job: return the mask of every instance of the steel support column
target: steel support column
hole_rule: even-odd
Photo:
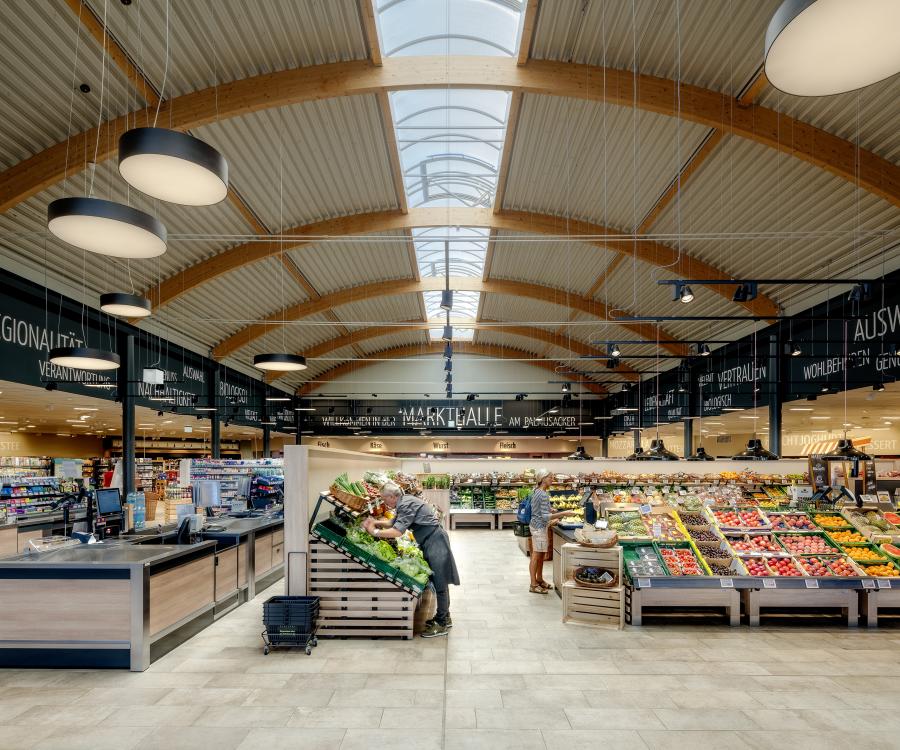
[[[134,363],[135,359],[135,341],[133,335],[125,335],[120,338],[119,353],[121,360],[117,375],[118,379],[118,392],[122,407],[122,413],[123,499],[135,490],[136,463],[135,418],[135,401],[132,384],[136,380]]]
[[[780,457],[782,453],[782,407],[784,392],[782,385],[784,381],[781,374],[783,359],[780,355],[780,343],[778,335],[770,335],[769,340],[769,431],[768,450]]]

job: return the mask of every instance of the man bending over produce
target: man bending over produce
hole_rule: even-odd
[[[449,538],[431,508],[419,498],[404,494],[396,484],[386,482],[381,491],[381,496],[386,508],[395,510],[395,517],[391,520],[376,520],[370,517],[363,522],[363,528],[376,539],[399,538],[410,528],[432,572],[432,581],[436,592],[437,608],[435,618],[427,622],[422,637],[427,638],[447,635],[452,625],[449,609],[449,584],[460,585],[459,576],[450,546]]]

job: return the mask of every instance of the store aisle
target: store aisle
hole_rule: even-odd
[[[246,750],[478,749],[679,748],[817,748],[896,748],[900,731],[894,675],[900,670],[900,631],[895,627],[872,633],[834,628],[800,629],[653,626],[620,632],[561,625],[560,599],[527,593],[527,564],[510,532],[461,531],[451,534],[464,585],[452,590],[454,627],[449,638],[409,642],[322,641],[312,657],[276,651],[263,657],[260,639],[262,602],[281,586],[271,588],[160,660],[146,672],[0,671],[0,750],[106,750],[155,750],[203,747]]]

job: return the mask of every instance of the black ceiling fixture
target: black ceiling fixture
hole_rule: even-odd
[[[91,88],[89,84],[85,83],[81,83],[79,87],[79,89],[83,94],[87,94],[91,92]]]

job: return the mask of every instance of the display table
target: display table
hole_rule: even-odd
[[[878,580],[876,588],[867,588],[860,594],[861,598],[862,609],[866,617],[868,627],[877,627],[880,609],[900,609],[900,581],[886,581]]]

